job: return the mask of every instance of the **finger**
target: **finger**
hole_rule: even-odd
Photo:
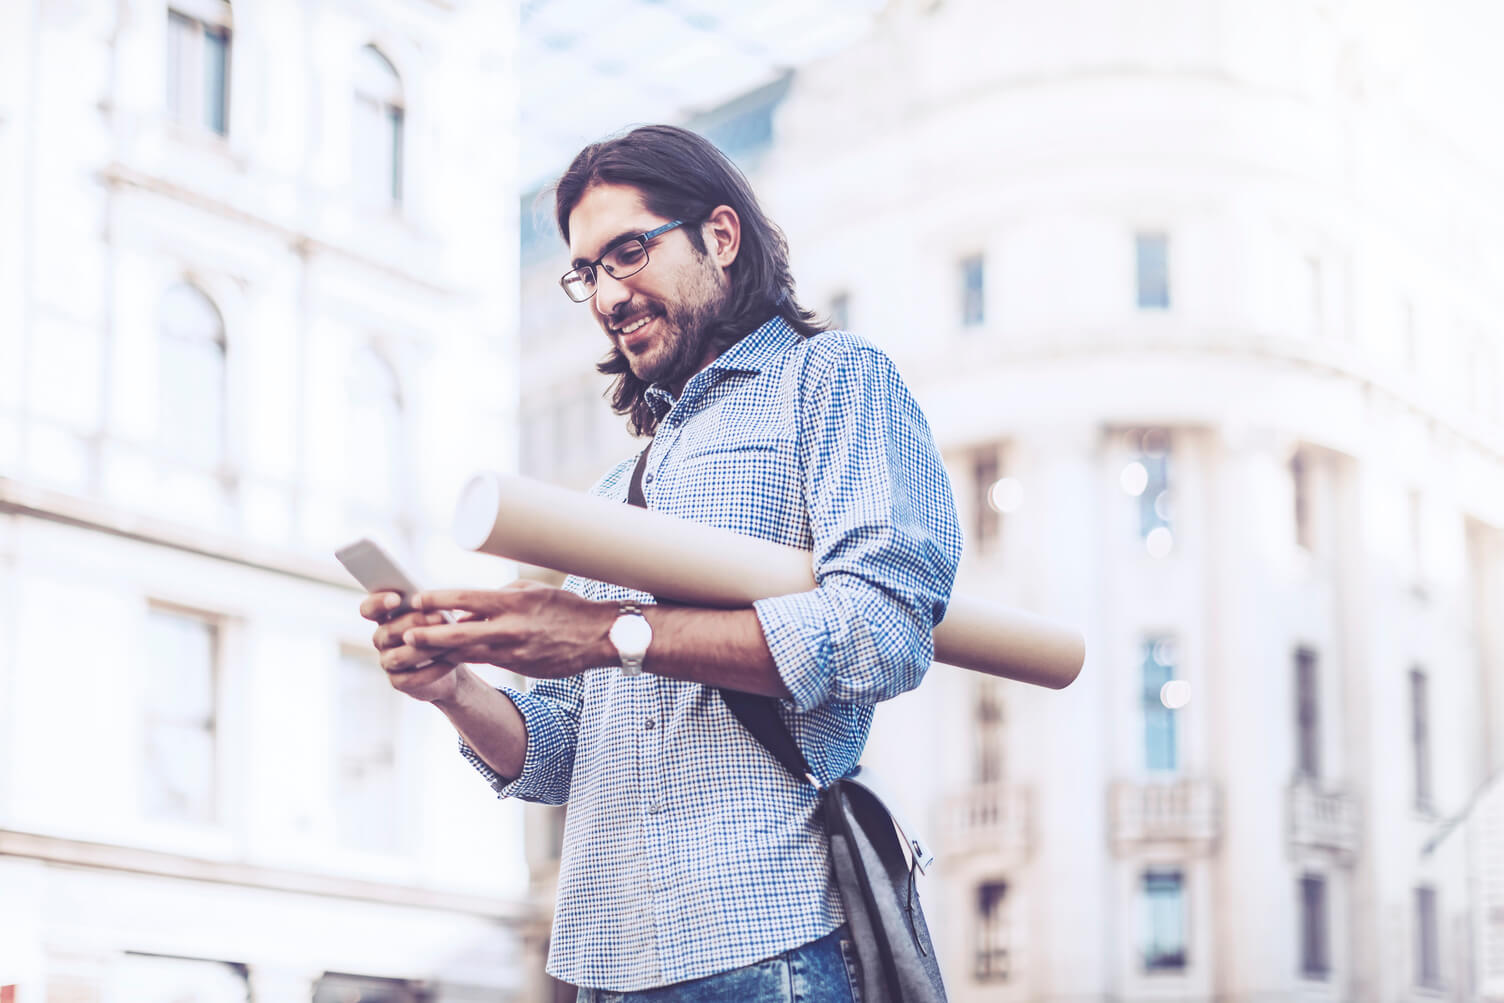
[[[496,620],[469,620],[463,622],[426,627],[413,627],[403,632],[401,636],[404,643],[415,648],[428,649],[440,648],[446,649],[487,643],[505,639],[508,635],[500,628]]]
[[[493,616],[505,609],[505,593],[497,590],[453,589],[425,591],[418,593],[413,600],[415,608],[425,611],[438,611],[443,610],[464,611],[483,616]]]
[[[441,615],[409,612],[386,621],[373,633],[372,642],[377,649],[384,649],[403,645],[402,636],[405,631],[414,627],[446,622]]]
[[[402,598],[400,594],[393,592],[376,592],[366,595],[360,605],[360,615],[364,618],[377,622],[384,622],[396,610],[402,605]]]
[[[407,674],[427,669],[431,666],[446,665],[452,668],[455,663],[444,657],[448,652],[419,650],[406,646],[384,650],[379,659],[382,667],[388,674]]]

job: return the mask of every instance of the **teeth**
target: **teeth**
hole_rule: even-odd
[[[646,324],[651,319],[651,315],[643,317],[629,325],[619,329],[619,334],[626,335],[632,333]]]

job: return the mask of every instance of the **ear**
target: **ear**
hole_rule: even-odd
[[[702,232],[709,255],[720,268],[727,268],[734,262],[739,251],[740,241],[740,220],[735,210],[725,205],[719,205],[711,211],[702,226]]]

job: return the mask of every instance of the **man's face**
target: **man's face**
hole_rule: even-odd
[[[700,349],[702,331],[723,309],[729,297],[729,281],[712,245],[709,253],[698,252],[686,232],[700,221],[685,220],[685,224],[649,242],[647,267],[620,280],[596,267],[596,292],[589,305],[614,345],[624,354],[634,375],[647,382],[662,384],[677,392],[692,374],[711,362]],[[649,211],[635,187],[604,184],[590,187],[569,215],[570,251],[575,266],[595,260],[620,239],[653,230],[670,221]]]

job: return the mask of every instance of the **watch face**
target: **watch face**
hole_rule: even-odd
[[[609,633],[610,641],[623,653],[641,654],[645,652],[651,640],[652,632],[645,618],[637,615],[623,615],[616,620]]]

